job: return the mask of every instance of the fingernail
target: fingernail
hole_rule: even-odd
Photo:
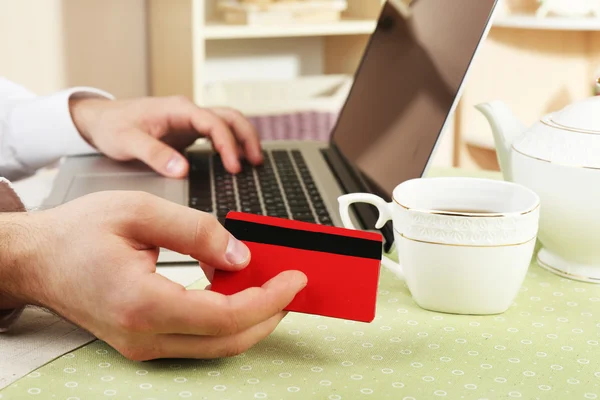
[[[308,285],[308,277],[303,272],[294,270],[289,270],[282,273],[286,275],[287,281],[293,285],[291,286],[297,287],[296,290],[299,291]]]
[[[168,162],[166,168],[169,174],[178,175],[182,173],[185,167],[185,162],[182,157],[178,154],[174,154]]]
[[[238,155],[231,155],[230,158],[230,162],[233,167],[237,170],[237,169],[241,168],[240,159]]]
[[[307,286],[308,282],[308,277],[303,273],[302,272],[301,287],[302,288],[303,288]]]
[[[237,265],[242,264],[246,262],[250,254],[249,250],[245,244],[238,240],[230,234],[225,256],[227,261],[233,265]]]

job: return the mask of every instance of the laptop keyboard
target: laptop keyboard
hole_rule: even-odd
[[[202,211],[214,214],[222,224],[229,210],[284,218],[327,225],[332,225],[332,221],[301,152],[297,150],[272,150],[263,152],[265,161],[262,165],[255,167],[246,162],[242,162],[242,171],[235,176],[226,171],[218,154],[198,153],[188,153],[188,159],[190,163],[189,184],[189,206]]]

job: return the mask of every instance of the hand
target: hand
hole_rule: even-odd
[[[242,156],[255,165],[262,163],[263,158],[258,135],[252,124],[237,111],[227,108],[200,108],[184,97],[166,97],[164,98],[145,98],[130,100],[112,100],[93,98],[77,98],[70,101],[71,114],[74,122],[81,135],[92,145],[107,156],[120,161],[139,159],[161,174],[169,177],[180,178],[186,176],[189,168],[188,162],[176,148],[180,150],[190,145],[201,136],[209,137],[216,151],[221,155],[225,167],[231,174],[241,171],[240,160]]]
[[[1,232],[6,224],[0,223],[0,233],[5,241],[15,237],[15,243],[7,243],[12,250],[0,263],[0,289],[12,299],[48,308],[92,333],[132,360],[146,360],[160,358],[210,358],[234,355],[242,352],[270,334],[285,315],[282,311],[306,284],[306,276],[299,271],[287,271],[275,277],[260,288],[253,288],[228,296],[205,290],[188,290],[155,272],[159,246],[189,255],[211,267],[227,270],[239,270],[248,264],[250,256],[248,248],[229,234],[212,216],[144,193],[130,192],[101,192],[82,197],[53,209],[32,213],[16,213],[11,215],[13,233]],[[6,264],[10,270],[1,271]],[[9,271],[18,275],[6,276]]]

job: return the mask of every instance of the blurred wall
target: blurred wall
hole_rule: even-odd
[[[20,83],[37,93],[44,94],[77,85],[94,86],[108,91],[119,97],[143,96],[148,94],[145,0],[0,0],[0,75]]]

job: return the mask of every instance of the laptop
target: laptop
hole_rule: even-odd
[[[108,190],[137,190],[146,191],[174,202],[213,214],[222,222],[228,211],[235,210],[342,227],[338,212],[337,198],[342,194],[356,192],[374,193],[390,201],[393,188],[403,181],[423,176],[429,167],[442,133],[456,105],[473,59],[489,30],[497,0],[414,0],[409,5],[399,0],[388,0],[383,3],[376,27],[368,42],[348,96],[341,110],[328,142],[300,141],[270,141],[262,143],[265,159],[264,165],[253,167],[245,162],[241,173],[232,176],[225,170],[219,155],[213,152],[209,143],[200,141],[188,148],[185,153],[190,163],[190,173],[186,179],[171,179],[162,177],[140,162],[119,163],[100,155],[67,157],[61,165],[52,190],[44,205],[48,207],[55,206],[93,192]],[[352,205],[351,217],[356,227],[373,231],[378,214],[373,206],[366,204]],[[190,257],[161,248],[158,263],[192,262]],[[393,243],[393,231],[390,222],[380,230],[384,238],[384,250],[389,250]]]

